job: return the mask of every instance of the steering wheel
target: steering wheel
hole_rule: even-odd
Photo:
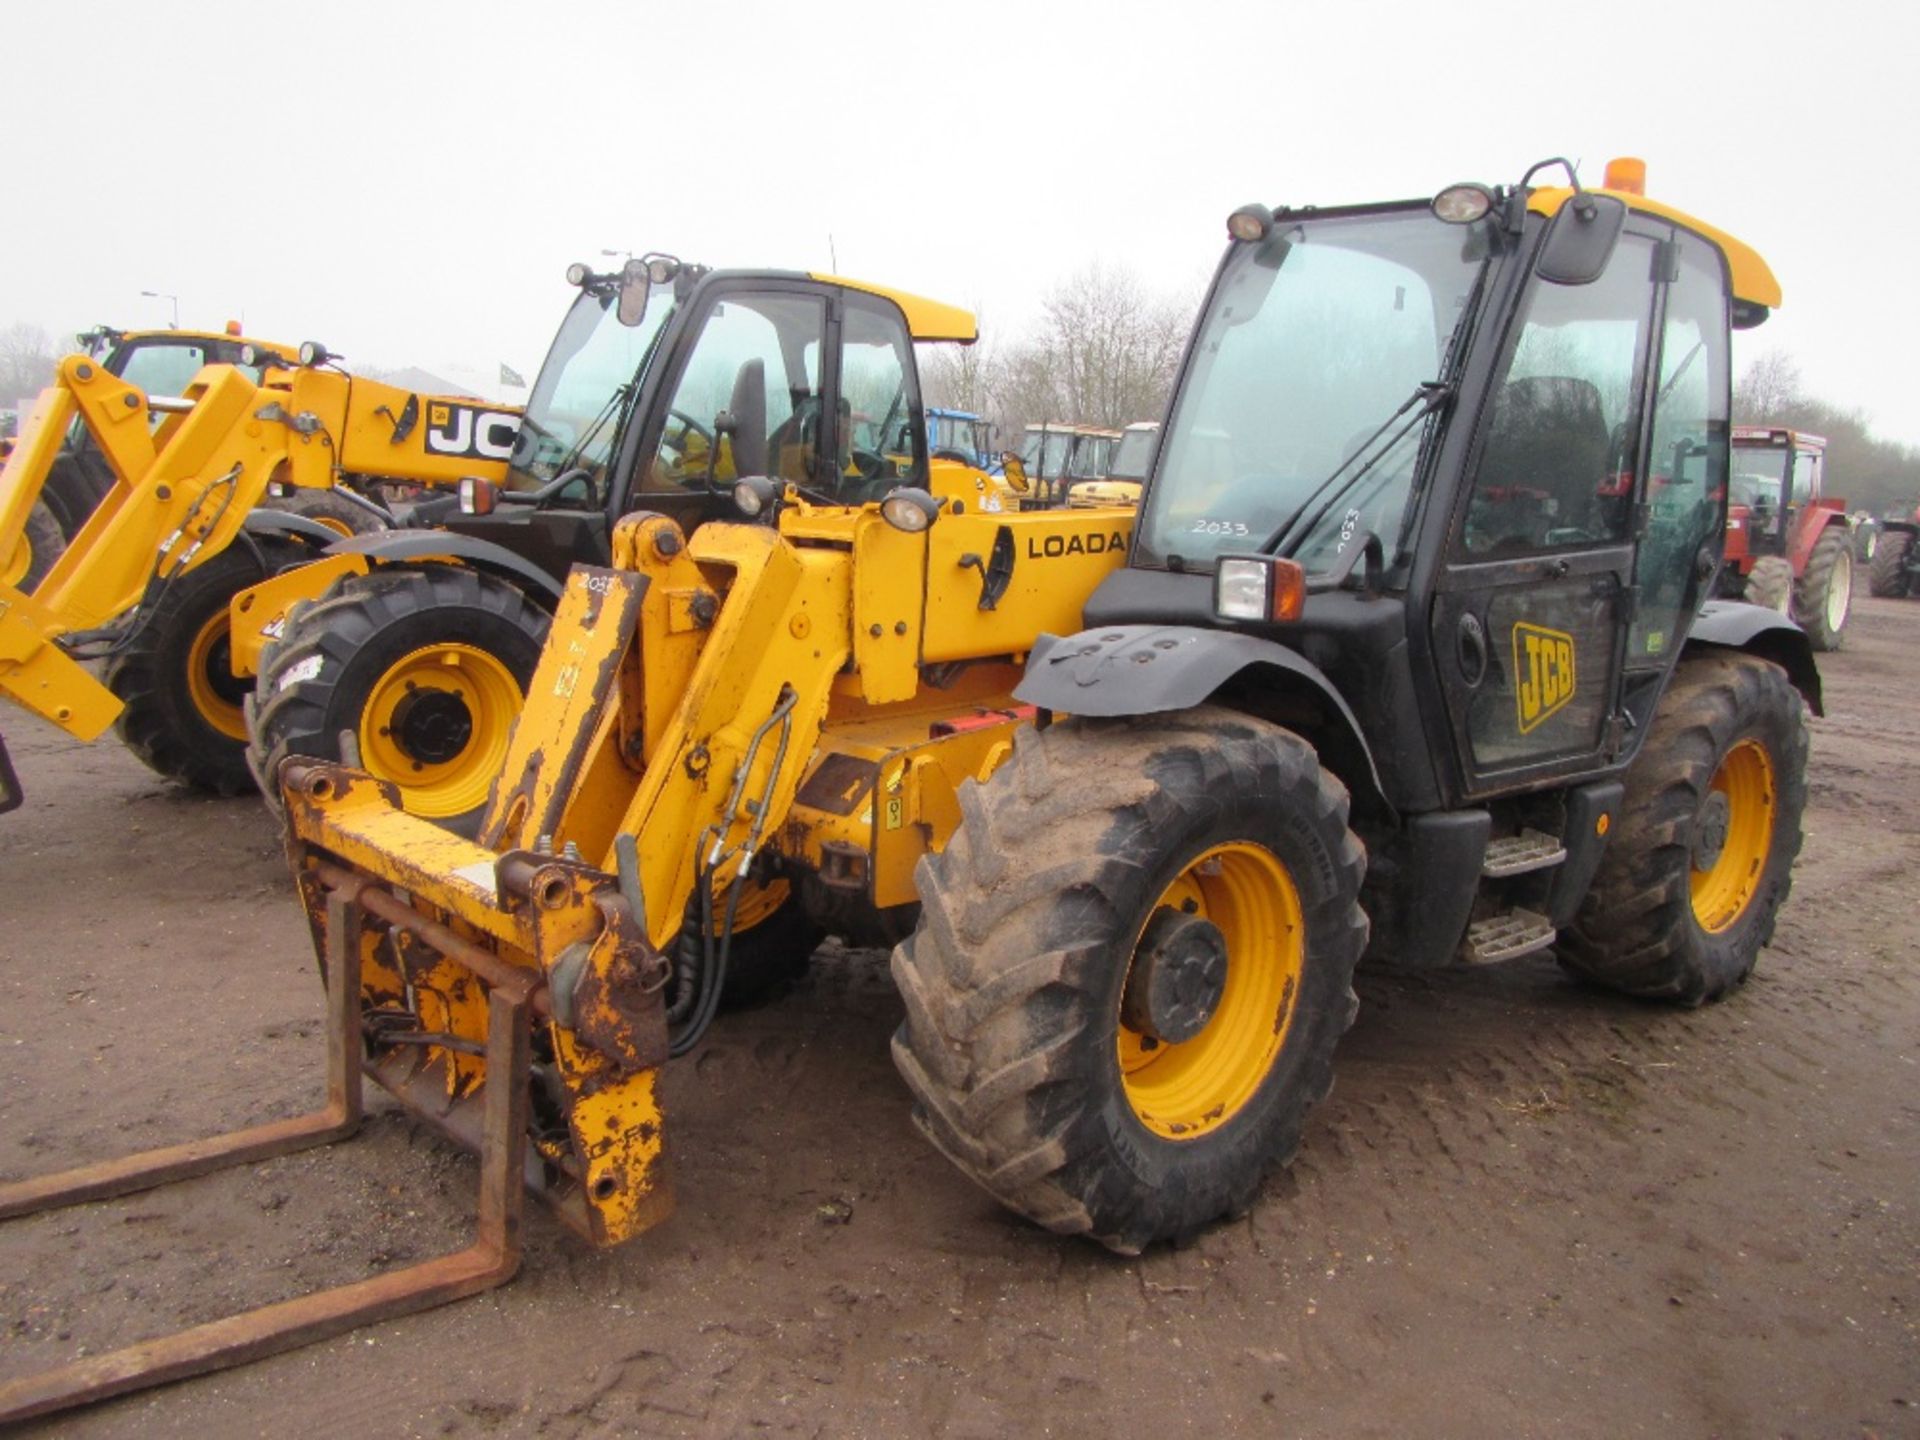
[[[686,432],[698,434],[712,444],[715,438],[711,429],[685,412],[669,408],[666,413],[669,419],[680,421],[683,427],[683,437]]]
[[[860,481],[869,482],[893,479],[890,462],[878,452],[857,447],[851,447],[849,453],[850,464],[859,472]]]
[[[858,477],[843,476],[836,488],[838,504],[856,506],[884,499],[900,483],[896,477],[887,473],[884,460],[873,452],[855,451],[853,457],[861,472]],[[863,459],[875,462],[871,472]]]

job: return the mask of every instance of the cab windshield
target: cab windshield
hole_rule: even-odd
[[[1443,379],[1487,249],[1480,229],[1443,224],[1424,208],[1279,222],[1265,242],[1234,246],[1215,288],[1167,429],[1163,451],[1141,516],[1136,559],[1145,565],[1209,571],[1220,554],[1251,551],[1275,539],[1295,520],[1314,523],[1288,551],[1311,571],[1330,567],[1346,535],[1370,529],[1395,560],[1424,427],[1408,404],[1423,383]]]
[[[1729,503],[1756,509],[1776,508],[1780,507],[1786,466],[1786,451],[1782,449],[1761,449],[1735,445],[1733,452]]]
[[[615,444],[642,372],[672,307],[671,283],[649,287],[646,306],[636,325],[621,323],[619,285],[613,278],[594,278],[585,285],[563,321],[534,384],[509,465],[506,488],[519,491],[537,490],[568,470],[586,470],[596,500],[603,499]]]
[[[1123,435],[1109,469],[1110,478],[1144,480],[1152,458],[1154,446],[1158,436],[1157,430],[1129,430]]]

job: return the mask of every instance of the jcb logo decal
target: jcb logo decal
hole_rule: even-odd
[[[1574,695],[1576,681],[1574,640],[1570,634],[1522,622],[1513,626],[1512,641],[1519,732],[1525,735],[1568,704]]]
[[[510,458],[521,420],[518,414],[444,402],[432,402],[428,408],[428,425],[425,436],[426,449],[433,454],[504,461]]]

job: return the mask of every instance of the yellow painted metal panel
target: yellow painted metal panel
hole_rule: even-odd
[[[919,687],[920,643],[927,570],[927,536],[898,531],[876,512],[868,512],[855,527],[852,561],[852,646],[863,694],[870,703],[885,704],[910,698]]]
[[[46,638],[44,617],[31,598],[0,584],[0,691],[85,742],[97,738],[117,717],[124,705],[103,684]]]
[[[882,297],[896,303],[906,316],[912,338],[919,342],[948,342],[971,344],[978,338],[977,319],[967,310],[906,292],[854,279],[815,272],[811,279]]]
[[[929,663],[1029,651],[1038,634],[1077,632],[1085,599],[1106,574],[1123,565],[1135,518],[1131,510],[1074,509],[994,515],[942,515],[929,532],[926,615],[923,659]],[[1010,536],[1014,568],[1005,592],[991,611],[980,609],[984,580],[980,566],[964,563],[970,555],[982,566],[990,564],[997,535],[1003,530]]]
[[[341,576],[368,573],[372,563],[363,555],[326,556],[239,592],[230,604],[229,638],[232,670],[238,676],[257,675],[260,655],[266,642],[281,635],[288,610],[298,601],[318,599]]]

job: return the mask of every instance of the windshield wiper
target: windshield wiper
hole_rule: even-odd
[[[1317,484],[1296,509],[1257,547],[1257,554],[1275,553],[1297,528],[1309,532],[1336,502],[1350,492],[1413,428],[1453,395],[1454,389],[1450,382],[1420,381],[1408,398],[1323,480]],[[1384,444],[1374,448],[1377,440],[1397,423],[1401,426]],[[1298,524],[1318,500],[1318,507],[1303,527]],[[1368,457],[1355,467],[1362,456]]]
[[[635,388],[632,382],[617,386],[592,422],[583,430],[566,453],[554,466],[553,474],[557,476],[565,473],[573,468],[585,449],[616,411],[622,407]]]

